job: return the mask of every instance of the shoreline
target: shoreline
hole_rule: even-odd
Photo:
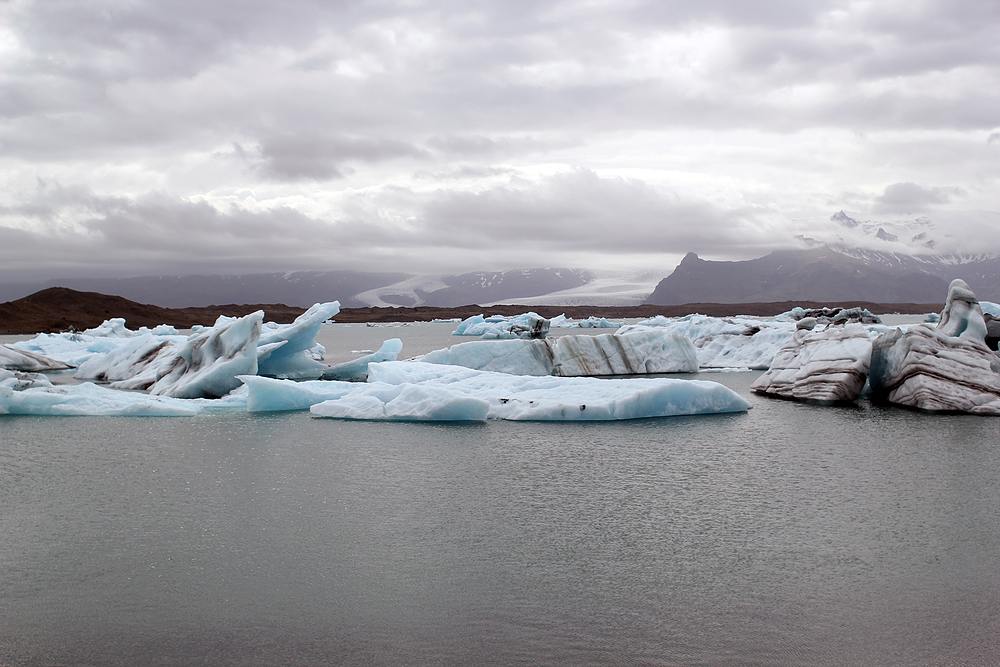
[[[124,318],[129,329],[165,324],[180,328],[214,324],[219,316],[239,317],[264,309],[265,320],[283,324],[291,322],[308,309],[280,304],[232,304],[174,309],[133,302],[121,297],[59,288],[51,288],[16,301],[0,304],[0,335],[17,335],[59,332],[92,328],[111,318]],[[378,308],[343,308],[332,320],[339,323],[359,323],[416,322],[467,318],[479,314],[512,316],[532,311],[545,318],[552,318],[562,314],[576,320],[594,317],[612,319],[644,319],[656,316],[678,317],[694,313],[718,317],[741,315],[770,317],[797,307],[809,309],[828,307],[862,307],[875,314],[919,314],[940,312],[944,304],[880,303],[861,301],[785,301],[762,303],[695,303],[666,306],[649,305],[629,306],[539,306],[505,305],[481,306],[473,304],[448,308],[427,306]]]

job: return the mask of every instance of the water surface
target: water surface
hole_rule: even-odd
[[[2,509],[2,614],[0,662],[5,665],[565,665],[992,665],[1000,661],[1000,419],[934,415],[869,405],[822,408],[757,397],[747,389],[759,372],[699,374],[732,387],[755,403],[748,413],[599,423],[404,424],[323,420],[301,413],[232,414],[186,418],[0,417],[0,505]],[[385,337],[425,336],[434,348],[463,341],[416,326],[376,330],[373,340],[350,338],[350,349],[376,348]]]

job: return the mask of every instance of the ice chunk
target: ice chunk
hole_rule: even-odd
[[[957,280],[951,283],[945,309],[936,328],[923,323],[910,327],[905,333],[898,328],[874,341],[869,377],[873,398],[929,411],[952,411],[1000,415],[1000,357],[985,345],[986,327],[978,301],[964,282]]]
[[[11,370],[31,372],[45,372],[67,370],[74,367],[59,360],[50,358],[40,354],[24,350],[19,350],[8,345],[0,345],[0,368]]]
[[[289,325],[275,325],[262,330],[259,341],[261,351],[258,357],[258,373],[265,376],[294,379],[318,379],[328,367],[320,362],[316,357],[322,358],[322,348],[317,349],[315,338],[325,321],[337,314],[341,309],[338,301],[315,304]]]
[[[728,388],[714,382],[660,378],[638,378],[614,379],[519,376],[418,362],[385,362],[369,365],[369,385],[413,386],[446,390],[456,396],[482,399],[489,404],[488,418],[522,420],[615,420],[651,417],[745,411],[750,408],[749,402]],[[389,396],[392,401],[400,398],[373,388],[360,394],[369,397]],[[325,414],[326,408],[312,407],[314,414]],[[372,407],[371,399],[365,399],[365,404]]]
[[[684,337],[654,329],[624,334],[575,335],[561,337],[552,341],[555,351],[554,358],[555,374],[566,377],[602,375],[624,375],[679,372],[694,372],[698,370],[698,362],[695,349],[690,340]]]
[[[386,361],[395,361],[402,349],[402,341],[397,338],[385,340],[379,350],[375,352],[354,360],[330,366],[324,370],[321,377],[325,380],[364,380],[367,376],[368,364]]]
[[[5,370],[0,369],[0,386],[8,387],[16,391],[21,391],[25,389],[36,387],[49,387],[53,386],[51,381],[44,375],[40,373],[36,373]]]
[[[486,319],[482,315],[472,316],[464,321],[454,330],[452,335],[478,336],[484,339],[542,339],[548,334],[550,327],[550,321],[533,312],[529,312],[514,317],[492,316]]]
[[[549,340],[517,340],[472,341],[433,351],[417,359],[429,363],[460,366],[480,370],[503,372],[519,375],[551,375],[554,369],[553,349]]]
[[[87,329],[81,334],[95,337],[128,338],[133,336],[135,333],[127,329],[125,325],[126,321],[124,318],[112,318],[104,321],[99,327]]]
[[[871,339],[872,335],[863,325],[829,326],[814,330],[816,319],[810,317],[802,319],[793,337],[776,355],[768,371],[759,377],[750,387],[755,392],[800,400],[822,402],[851,401],[857,398],[866,382],[872,347]]]
[[[305,410],[318,403],[339,398],[358,389],[360,385],[356,382],[315,380],[311,381],[298,381],[260,377],[251,375],[242,375],[237,378],[247,386],[247,410],[251,412]]]
[[[486,421],[490,408],[490,402],[481,398],[431,385],[417,385],[411,384],[393,385],[382,383],[355,385],[359,388],[339,399],[327,401],[312,406],[310,410],[313,414],[322,417],[371,420],[413,421]]]
[[[688,339],[659,330],[647,329],[626,334],[579,335],[540,340],[473,341],[434,351],[420,357],[423,362],[463,366],[478,370],[494,371],[522,375],[556,375],[567,377],[590,375],[621,375],[696,371],[698,366],[695,350]]]

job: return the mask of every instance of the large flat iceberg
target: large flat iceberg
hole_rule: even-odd
[[[660,378],[603,379],[521,376],[412,361],[370,364],[368,383],[341,397],[313,405],[310,411],[317,416],[355,419],[464,420],[504,419],[509,420],[613,420],[746,411],[751,404],[734,391],[714,382]]]
[[[636,324],[626,325],[618,330],[619,334],[641,331],[653,328],[690,339],[695,349],[698,365],[702,368],[734,368],[767,369],[780,348],[790,340],[795,330],[795,322],[790,318],[784,321],[739,316],[722,318],[693,314],[679,318],[655,317]]]
[[[238,390],[221,399],[186,399],[151,395],[144,393],[114,389],[90,383],[75,385],[33,387],[19,390],[0,382],[0,414],[12,414],[54,416],[192,416],[207,411],[245,407],[245,391]]]
[[[665,373],[698,371],[698,362],[694,347],[688,339],[657,329],[650,328],[625,334],[572,335],[540,340],[522,340],[472,341],[433,351],[420,357],[420,361],[429,363],[462,366],[471,369],[532,376],[555,375],[563,377]]]

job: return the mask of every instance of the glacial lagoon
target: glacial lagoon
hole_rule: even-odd
[[[0,416],[0,494],[2,511],[0,663],[7,665],[565,665],[993,665],[1000,656],[1000,418],[930,414],[860,402],[845,407],[818,407],[759,396],[748,390],[761,371],[679,375],[721,382],[754,404],[749,412],[611,422],[442,424],[347,421],[312,418],[309,413],[225,413],[188,418]],[[395,327],[325,326],[320,339],[332,364],[401,337],[404,358],[456,343],[452,322]]]

